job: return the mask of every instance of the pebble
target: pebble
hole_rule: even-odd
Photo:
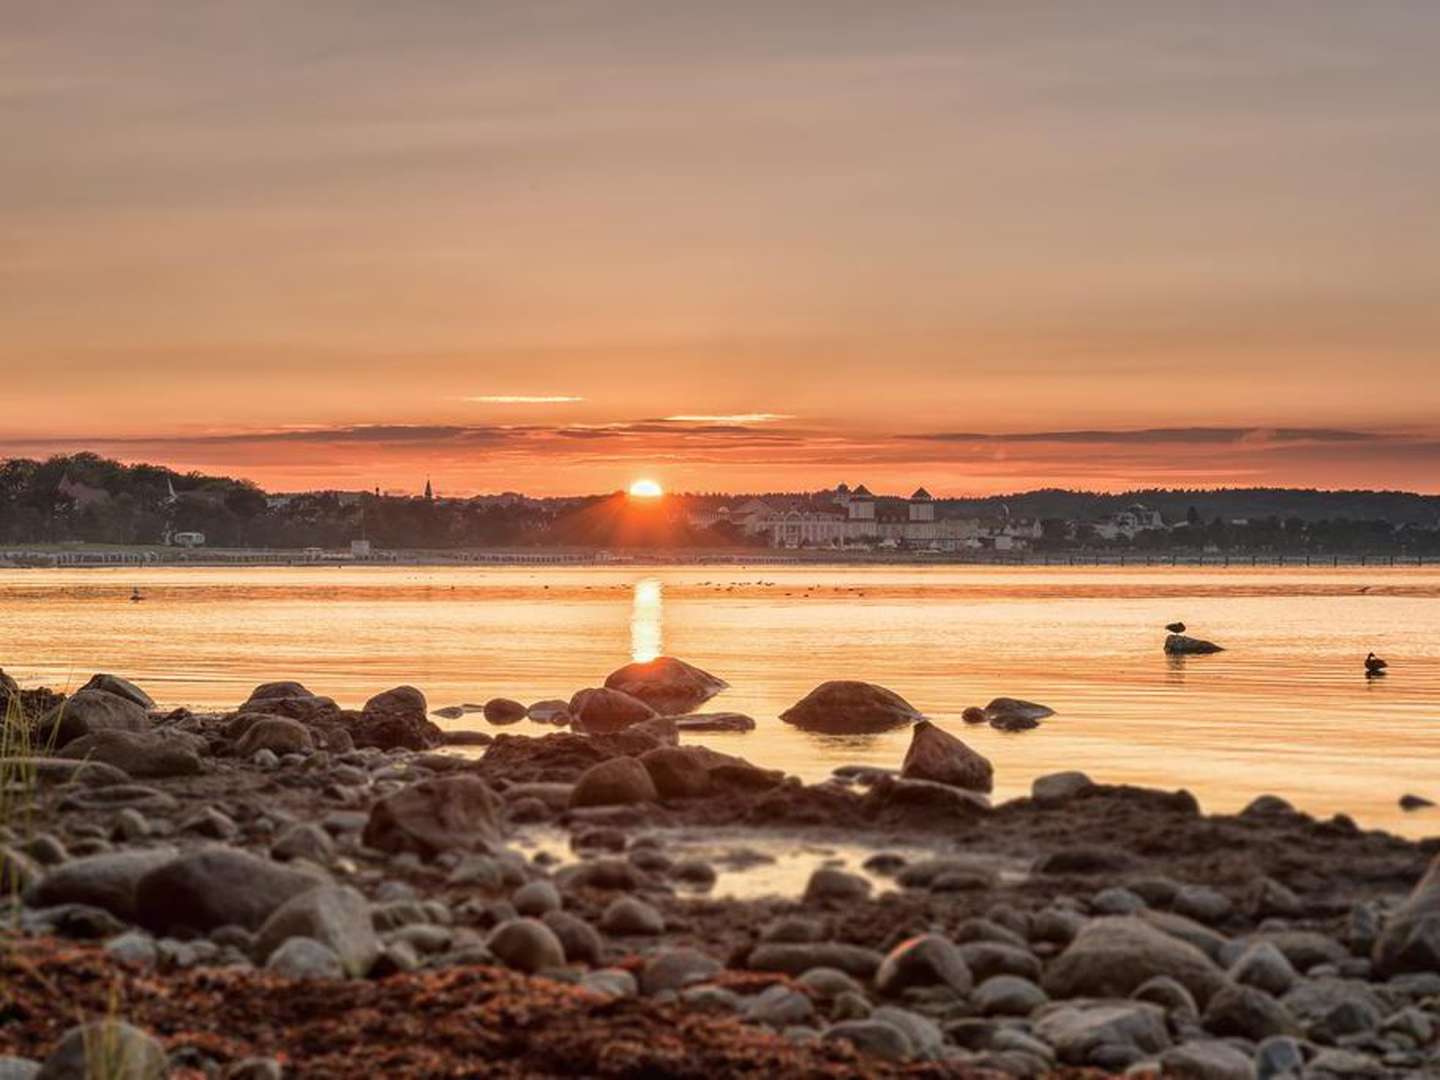
[[[559,910],[562,904],[559,892],[550,881],[541,879],[530,882],[515,891],[511,899],[516,911],[523,916],[541,917],[550,912]]]
[[[663,915],[651,905],[633,896],[623,896],[612,901],[602,914],[600,921],[600,929],[608,933],[620,935],[658,935],[665,931],[665,921]]]
[[[873,887],[867,878],[832,867],[820,867],[813,872],[807,884],[803,898],[806,903],[833,901],[842,902],[853,902],[867,898]]]
[[[487,947],[509,967],[531,974],[548,968],[564,966],[565,954],[559,939],[549,927],[536,919],[520,917],[507,920],[496,927],[486,940]]]
[[[1028,1016],[1032,1011],[1050,1000],[1040,987],[1028,979],[1013,975],[1002,974],[993,976],[981,982],[972,995],[971,1002],[983,1016]]]
[[[813,1017],[815,1011],[813,1003],[808,996],[777,983],[744,1002],[743,1015],[746,1020],[778,1028],[782,1028],[792,1024],[801,1024]]]
[[[267,969],[288,978],[306,980],[315,979],[338,980],[345,978],[346,973],[339,956],[331,948],[311,938],[303,937],[292,937],[285,941],[271,953],[265,965]]]

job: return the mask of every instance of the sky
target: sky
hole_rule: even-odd
[[[684,490],[774,490],[865,483],[874,490],[962,495],[1045,487],[1277,485],[1440,489],[1440,34],[1434,0],[1257,2],[896,0],[546,2],[487,0],[36,3],[0,2],[0,457],[80,450],[248,477],[273,490],[328,487],[468,493],[515,489],[546,495],[615,490],[641,475]]]

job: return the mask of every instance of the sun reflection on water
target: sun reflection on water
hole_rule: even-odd
[[[663,583],[657,578],[646,578],[635,583],[631,616],[632,661],[645,662],[654,659],[662,654],[663,605]]]

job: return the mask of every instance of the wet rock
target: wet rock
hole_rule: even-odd
[[[1270,995],[1253,987],[1230,984],[1223,987],[1214,994],[1206,1006],[1202,1018],[1203,1025],[1207,1031],[1219,1036],[1237,1036],[1257,1041],[1273,1035],[1295,1035],[1300,1033],[1299,1025],[1283,1004]]]
[[[561,967],[565,962],[564,949],[555,933],[544,923],[530,918],[515,918],[503,922],[494,929],[486,940],[487,947],[509,967],[531,974],[549,968]]]
[[[872,820],[882,820],[901,825],[909,824],[934,826],[938,823],[973,820],[987,815],[991,809],[988,798],[981,793],[953,786],[926,780],[880,777],[867,792],[861,805],[862,813]]]
[[[348,729],[356,747],[372,746],[384,750],[399,748],[422,750],[444,743],[444,732],[428,718],[428,707],[424,694],[412,686],[400,686],[376,695],[367,701],[358,717],[349,724]]]
[[[26,903],[33,907],[45,907],[66,904],[82,904],[100,908],[127,922],[137,922],[136,891],[139,883],[146,875],[177,857],[175,849],[166,847],[99,854],[71,860],[48,871],[43,878],[26,896]]]
[[[1359,1080],[1363,1078],[1384,1078],[1390,1075],[1388,1070],[1373,1058],[1345,1049],[1333,1048],[1320,1051],[1310,1061],[1303,1074],[1304,1080]]]
[[[872,889],[868,879],[833,867],[819,867],[812,873],[805,890],[803,900],[807,903],[830,901],[849,902],[866,899]]]
[[[450,720],[463,718],[466,714],[466,710],[461,706],[448,706],[432,710],[431,715]],[[446,736],[446,742],[449,743],[449,734],[447,731]]]
[[[135,884],[134,905],[138,923],[157,933],[173,933],[183,929],[206,932],[229,924],[252,930],[258,929],[276,909],[293,897],[317,887],[320,879],[240,850],[219,846],[212,846],[182,854],[149,871]]]
[[[944,986],[961,995],[968,994],[973,986],[973,978],[960,949],[947,939],[935,934],[926,934],[904,940],[887,954],[875,975],[876,988],[883,994],[896,995],[912,987]]]
[[[1042,775],[1032,782],[1031,798],[1042,805],[1053,806],[1062,804],[1094,786],[1093,782],[1084,772],[1073,770]]]
[[[971,1002],[982,1016],[1027,1016],[1035,1009],[1049,1001],[1048,995],[1037,985],[1029,979],[1013,975],[1003,974],[990,977],[981,982],[972,995]]]
[[[715,712],[690,714],[675,717],[677,729],[682,733],[715,732],[746,732],[756,729],[756,721],[750,716],[735,712]]]
[[[645,737],[653,740],[658,747],[679,747],[679,730],[675,718],[667,715],[660,715],[628,726],[625,733],[629,735]]]
[[[527,710],[528,718],[538,723],[565,726],[570,724],[572,719],[568,702],[556,699],[548,699],[532,703]]]
[[[640,761],[633,757],[623,756],[610,759],[593,766],[580,776],[571,794],[570,807],[609,806],[658,801],[659,794],[649,772]]]
[[[506,725],[515,723],[526,718],[528,710],[524,704],[508,698],[497,697],[489,700],[484,704],[482,712],[486,721],[495,725]]]
[[[924,780],[985,793],[993,789],[993,768],[990,762],[959,739],[925,719],[914,723],[910,745],[901,767],[901,777],[911,780]]]
[[[621,935],[658,935],[665,931],[665,920],[659,911],[651,905],[633,896],[623,896],[615,899],[607,906],[600,919],[600,929],[610,934]]]
[[[773,942],[761,944],[750,952],[747,966],[753,970],[780,972],[796,976],[816,967],[832,967],[860,979],[869,979],[875,975],[885,958],[882,954],[866,947],[836,942],[792,943]]]
[[[603,955],[604,945],[600,933],[584,919],[562,910],[548,910],[541,919],[561,943],[567,963],[599,964]]]
[[[265,965],[266,969],[287,978],[299,980],[340,980],[346,977],[345,967],[338,955],[325,944],[307,937],[290,937],[270,953]]]
[[[996,697],[983,710],[985,719],[991,726],[1006,730],[1022,730],[1039,725],[1040,721],[1054,715],[1054,710],[1047,706],[1024,700],[1006,697]]]
[[[350,887],[321,885],[291,898],[274,911],[258,930],[254,947],[257,958],[267,958],[288,939],[300,937],[313,939],[329,947],[338,958],[345,973],[353,977],[365,976],[381,951],[381,944],[374,931],[369,903],[362,894]]]
[[[1156,975],[1167,975],[1180,983],[1203,1005],[1226,983],[1223,973],[1207,955],[1195,947],[1169,935],[1134,916],[1116,916],[1089,921],[1066,950],[1049,965],[1041,985],[1052,998],[1091,997],[1124,997]]]
[[[780,720],[805,730],[830,734],[860,734],[884,731],[913,724],[923,718],[919,711],[897,694],[880,686],[859,681],[837,680],[821,684],[799,702],[781,714]]]
[[[1166,1077],[1172,1077],[1176,1080],[1255,1080],[1256,1070],[1249,1056],[1230,1044],[1219,1040],[1203,1040],[1187,1042],[1163,1052],[1160,1057],[1160,1064]]]
[[[1333,1041],[1342,1036],[1370,1030],[1377,1026],[1386,1009],[1385,1003],[1373,987],[1363,981],[1329,977],[1320,979],[1306,979],[1299,982],[1283,997],[1282,1003],[1296,1023],[1315,1036]]]
[[[1168,1049],[1171,1042],[1161,1010],[1143,1002],[1100,1001],[1076,1003],[1055,1003],[1045,1007],[1034,1018],[1033,1030],[1036,1036],[1053,1046],[1059,1059],[1073,1065],[1102,1064],[1097,1050],[1110,1047],[1128,1050],[1135,1057]]]
[[[874,1009],[869,1018],[873,1022],[886,1023],[905,1033],[912,1047],[913,1056],[926,1060],[933,1060],[940,1056],[943,1049],[944,1035],[940,1028],[931,1020],[915,1011],[890,1005]]]
[[[39,745],[60,748],[86,735],[103,730],[146,732],[151,728],[146,709],[127,698],[103,690],[91,689],[78,691],[46,714],[36,726],[35,738]]]
[[[119,1019],[103,1019],[73,1027],[66,1033],[35,1075],[37,1080],[87,1080],[100,1075],[117,1080],[163,1080],[169,1073],[168,1059],[161,1044],[147,1033]],[[97,1060],[103,1062],[103,1075],[94,1071]]]
[[[728,686],[725,681],[699,668],[672,657],[664,656],[648,661],[632,663],[614,671],[605,680],[605,687],[623,692],[643,702],[659,713],[668,715],[689,713]]]
[[[1440,855],[1431,862],[1425,875],[1386,924],[1374,948],[1373,961],[1377,973],[1385,977],[1403,973],[1440,970]]]
[[[584,689],[576,693],[569,702],[572,730],[584,734],[611,734],[623,731],[632,725],[654,718],[658,713],[643,701],[621,691],[606,687]]]
[[[1116,848],[1075,845],[1068,848],[1051,852],[1038,858],[1033,865],[1033,871],[1038,874],[1067,875],[1094,875],[1123,872],[1131,868],[1136,860],[1127,852]]]
[[[105,673],[96,673],[80,690],[98,690],[110,693],[129,700],[147,711],[155,708],[156,704],[150,695],[129,680],[117,675]]]
[[[1172,655],[1195,655],[1216,653],[1224,650],[1221,646],[1206,640],[1180,634],[1172,633],[1166,637],[1163,648],[1165,653]]]
[[[722,970],[723,966],[711,956],[694,948],[660,948],[646,963],[640,976],[640,988],[644,994],[651,995],[681,988],[710,979]]]
[[[361,839],[367,846],[386,852],[413,851],[423,857],[432,858],[446,851],[477,850],[493,854],[502,847],[502,804],[486,784],[475,776],[449,775],[420,781],[383,798],[374,804]]]
[[[239,756],[248,758],[263,750],[279,756],[290,754],[310,754],[314,749],[314,740],[308,728],[298,721],[287,717],[263,715],[256,716],[236,743],[235,752]]]
[[[1400,797],[1398,804],[1403,811],[1414,811],[1435,806],[1434,801],[1416,794],[1405,794]]]
[[[674,865],[670,872],[671,879],[690,888],[703,891],[712,888],[716,883],[718,876],[713,866],[700,860],[687,860]]]

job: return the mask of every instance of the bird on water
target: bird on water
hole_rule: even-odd
[[[1372,651],[1367,656],[1364,662],[1365,669],[1367,677],[1374,677],[1386,674],[1387,663],[1384,659],[1380,658]]]
[[[1167,631],[1177,634],[1181,634],[1185,632],[1186,628],[1186,624],[1183,622],[1174,622],[1166,626]]]

